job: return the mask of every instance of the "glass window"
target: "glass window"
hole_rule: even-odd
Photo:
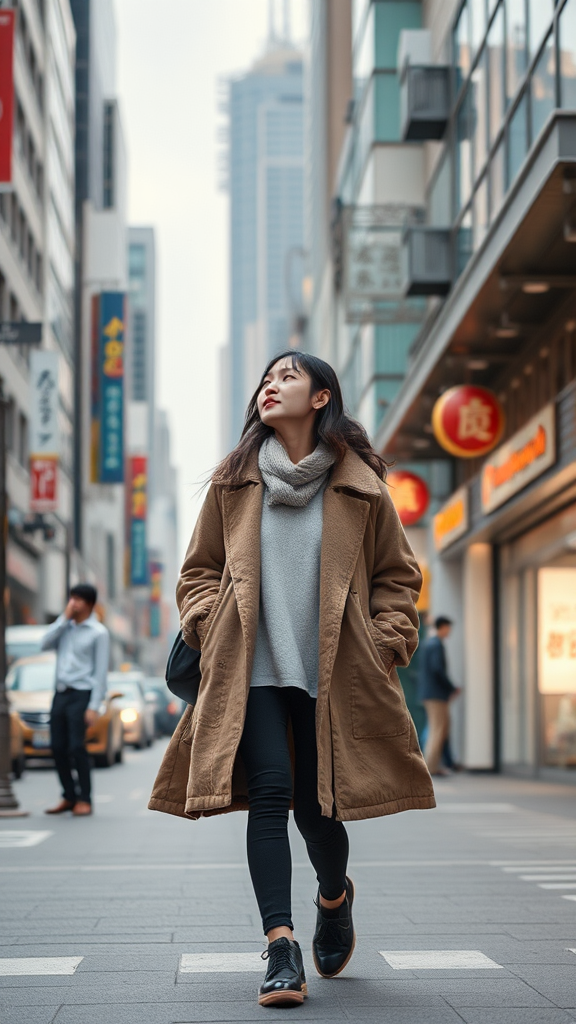
[[[478,176],[486,161],[488,148],[487,127],[487,93],[486,70],[486,51],[483,52],[471,76],[471,94],[473,106],[473,111],[472,115],[474,127],[474,177]]]
[[[361,30],[366,12],[367,7],[369,6],[370,0],[353,0],[352,8],[353,36],[356,40],[359,31]]]
[[[430,193],[428,207],[428,222],[432,225],[439,227],[450,227],[452,220],[451,199],[452,195],[451,178],[451,162],[447,153],[443,159],[432,186]]]
[[[523,96],[510,122],[508,133],[508,169],[507,182],[509,186],[516,176],[525,158],[528,146],[527,139],[527,109],[526,96]]]
[[[561,105],[566,108],[576,109],[576,0],[568,0],[559,17],[559,42],[561,89]]]
[[[527,40],[526,21],[525,0],[506,0],[507,66],[507,96],[509,101],[513,98],[525,74],[527,65],[526,44]]]
[[[456,255],[457,271],[458,276],[464,270],[472,253],[472,217],[471,210],[468,208],[462,220],[457,233]]]
[[[494,142],[503,123],[505,108],[505,84],[504,71],[505,65],[504,42],[504,9],[501,5],[490,28],[487,45],[489,104],[489,130],[490,146]]]
[[[488,229],[488,180],[486,174],[479,184],[476,190],[473,203],[474,211],[474,250],[478,249],[485,237]]]
[[[360,98],[364,88],[375,66],[375,41],[374,16],[375,4],[371,4],[367,24],[358,40],[358,44],[354,52],[353,66],[354,86],[354,94],[357,102]]]
[[[497,215],[502,205],[506,190],[505,161],[505,144],[503,139],[495,151],[490,164],[490,220],[493,221]]]
[[[458,210],[466,204],[470,195],[472,183],[471,113],[470,106],[470,94],[469,89],[465,95],[457,117],[457,172]]]
[[[469,15],[467,3],[462,9],[454,31],[454,61],[456,72],[456,89],[459,90],[463,82],[468,76],[471,64],[470,54],[469,25]]]
[[[534,57],[540,45],[545,34],[550,28],[552,21],[554,6],[554,0],[528,0],[529,49],[530,60]]]
[[[486,30],[486,0],[469,0],[471,31],[472,51],[476,52],[481,44]]]
[[[375,95],[374,136],[377,141],[386,142],[400,141],[400,92],[399,79],[396,73],[379,72],[374,77]]]
[[[532,74],[531,87],[531,137],[532,141],[536,139],[551,112],[555,107],[555,53],[552,34],[550,34]]]

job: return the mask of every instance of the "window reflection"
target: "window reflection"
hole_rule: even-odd
[[[516,176],[523,162],[527,152],[527,110],[526,97],[524,96],[520,102],[514,114],[511,119],[508,131],[508,185],[510,185]]]
[[[555,106],[555,55],[552,35],[550,35],[532,74],[531,89],[531,133],[532,141],[536,138],[544,125],[549,115]]]
[[[493,143],[503,123],[505,108],[504,55],[504,8],[500,6],[489,31],[487,46],[489,101],[489,128],[490,144]]]
[[[486,53],[484,50],[471,76],[471,94],[473,105],[474,139],[474,176],[477,177],[485,163],[487,156],[487,94],[486,71]]]
[[[552,20],[554,5],[554,0],[528,0],[529,32],[529,50],[530,58],[534,57],[541,43],[545,33],[550,27]]]
[[[561,105],[566,108],[576,109],[576,0],[569,0],[561,12],[559,20],[559,45],[561,89]]]
[[[470,49],[469,14],[467,3],[462,8],[454,33],[454,62],[456,70],[456,89],[458,90],[469,73],[471,64]]]
[[[457,117],[457,179],[459,208],[465,205],[470,195],[472,180],[472,159],[471,126],[472,118],[471,114],[470,91],[467,90]]]
[[[488,229],[488,189],[487,176],[485,175],[477,188],[474,198],[474,250],[478,249],[485,237]]]
[[[456,258],[458,275],[463,271],[467,264],[472,253],[472,216],[470,208],[464,216],[459,227],[457,234],[457,251]]]
[[[504,140],[502,140],[493,155],[490,166],[490,218],[491,222],[495,219],[502,205],[506,191],[505,168],[505,147]]]
[[[473,52],[477,51],[483,40],[486,29],[486,11],[485,0],[469,0],[470,17],[471,25],[471,39]]]
[[[507,34],[507,94],[509,101],[513,98],[526,71],[527,64],[526,47],[527,38],[525,0],[507,0],[506,4]]]

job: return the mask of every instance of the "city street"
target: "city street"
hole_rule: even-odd
[[[359,939],[353,960],[340,978],[328,982],[315,976],[310,951],[314,914],[315,881],[300,839],[294,834],[294,915],[308,974],[310,999],[291,1011],[257,1007],[256,992],[266,965],[258,957],[264,946],[245,862],[243,813],[192,823],[147,811],[146,801],[164,743],[143,752],[128,752],[126,765],[94,773],[97,812],[89,819],[47,818],[42,812],[58,794],[55,776],[51,770],[29,770],[15,788],[30,817],[0,822],[0,860],[2,1024],[174,1024],[182,1022],[259,1021],[291,1014],[303,1021],[377,1021],[392,1024],[568,1024],[576,1019],[576,807],[572,788],[482,775],[458,775],[437,784],[439,809],[351,824],[351,873],[356,885],[355,921]]]

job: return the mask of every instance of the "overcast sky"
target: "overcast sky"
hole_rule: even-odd
[[[158,258],[157,387],[158,404],[168,410],[172,429],[173,457],[179,473],[180,545],[186,546],[198,511],[197,489],[218,459],[218,347],[228,339],[228,200],[217,188],[217,129],[223,122],[217,111],[217,80],[246,69],[264,48],[268,29],[268,0],[162,0],[115,0],[118,35],[118,86],[129,159],[129,223],[155,226]],[[292,26],[295,39],[305,38],[306,0],[292,0]]]

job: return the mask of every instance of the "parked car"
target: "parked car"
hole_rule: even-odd
[[[124,741],[138,749],[151,745],[155,736],[154,709],[154,699],[146,699],[144,687],[144,674],[140,671],[132,668],[126,671],[112,672],[108,674],[108,687],[121,694],[118,701],[124,732]]]
[[[41,643],[49,627],[45,625],[15,625],[7,627],[5,633],[7,660],[8,666],[18,659],[41,653]]]
[[[161,677],[146,677],[145,682],[145,693],[154,695],[155,705],[154,709],[156,736],[171,736],[175,729],[184,711],[185,705],[181,699],[176,697],[168,690],[165,680]]]
[[[7,675],[7,686],[11,710],[17,712],[22,722],[24,738],[24,754],[27,759],[36,758],[46,759],[52,757],[50,746],[50,711],[55,688],[56,656],[54,652],[45,653],[17,660],[11,667]],[[93,757],[96,767],[108,767],[122,760],[123,744],[123,731],[118,702],[118,693],[108,692],[100,709],[100,716],[97,722],[88,728],[86,734],[86,748]]]
[[[12,710],[10,713],[10,744],[12,773],[16,779],[20,779],[24,771],[25,765],[24,740],[24,729],[22,721],[17,712]]]

